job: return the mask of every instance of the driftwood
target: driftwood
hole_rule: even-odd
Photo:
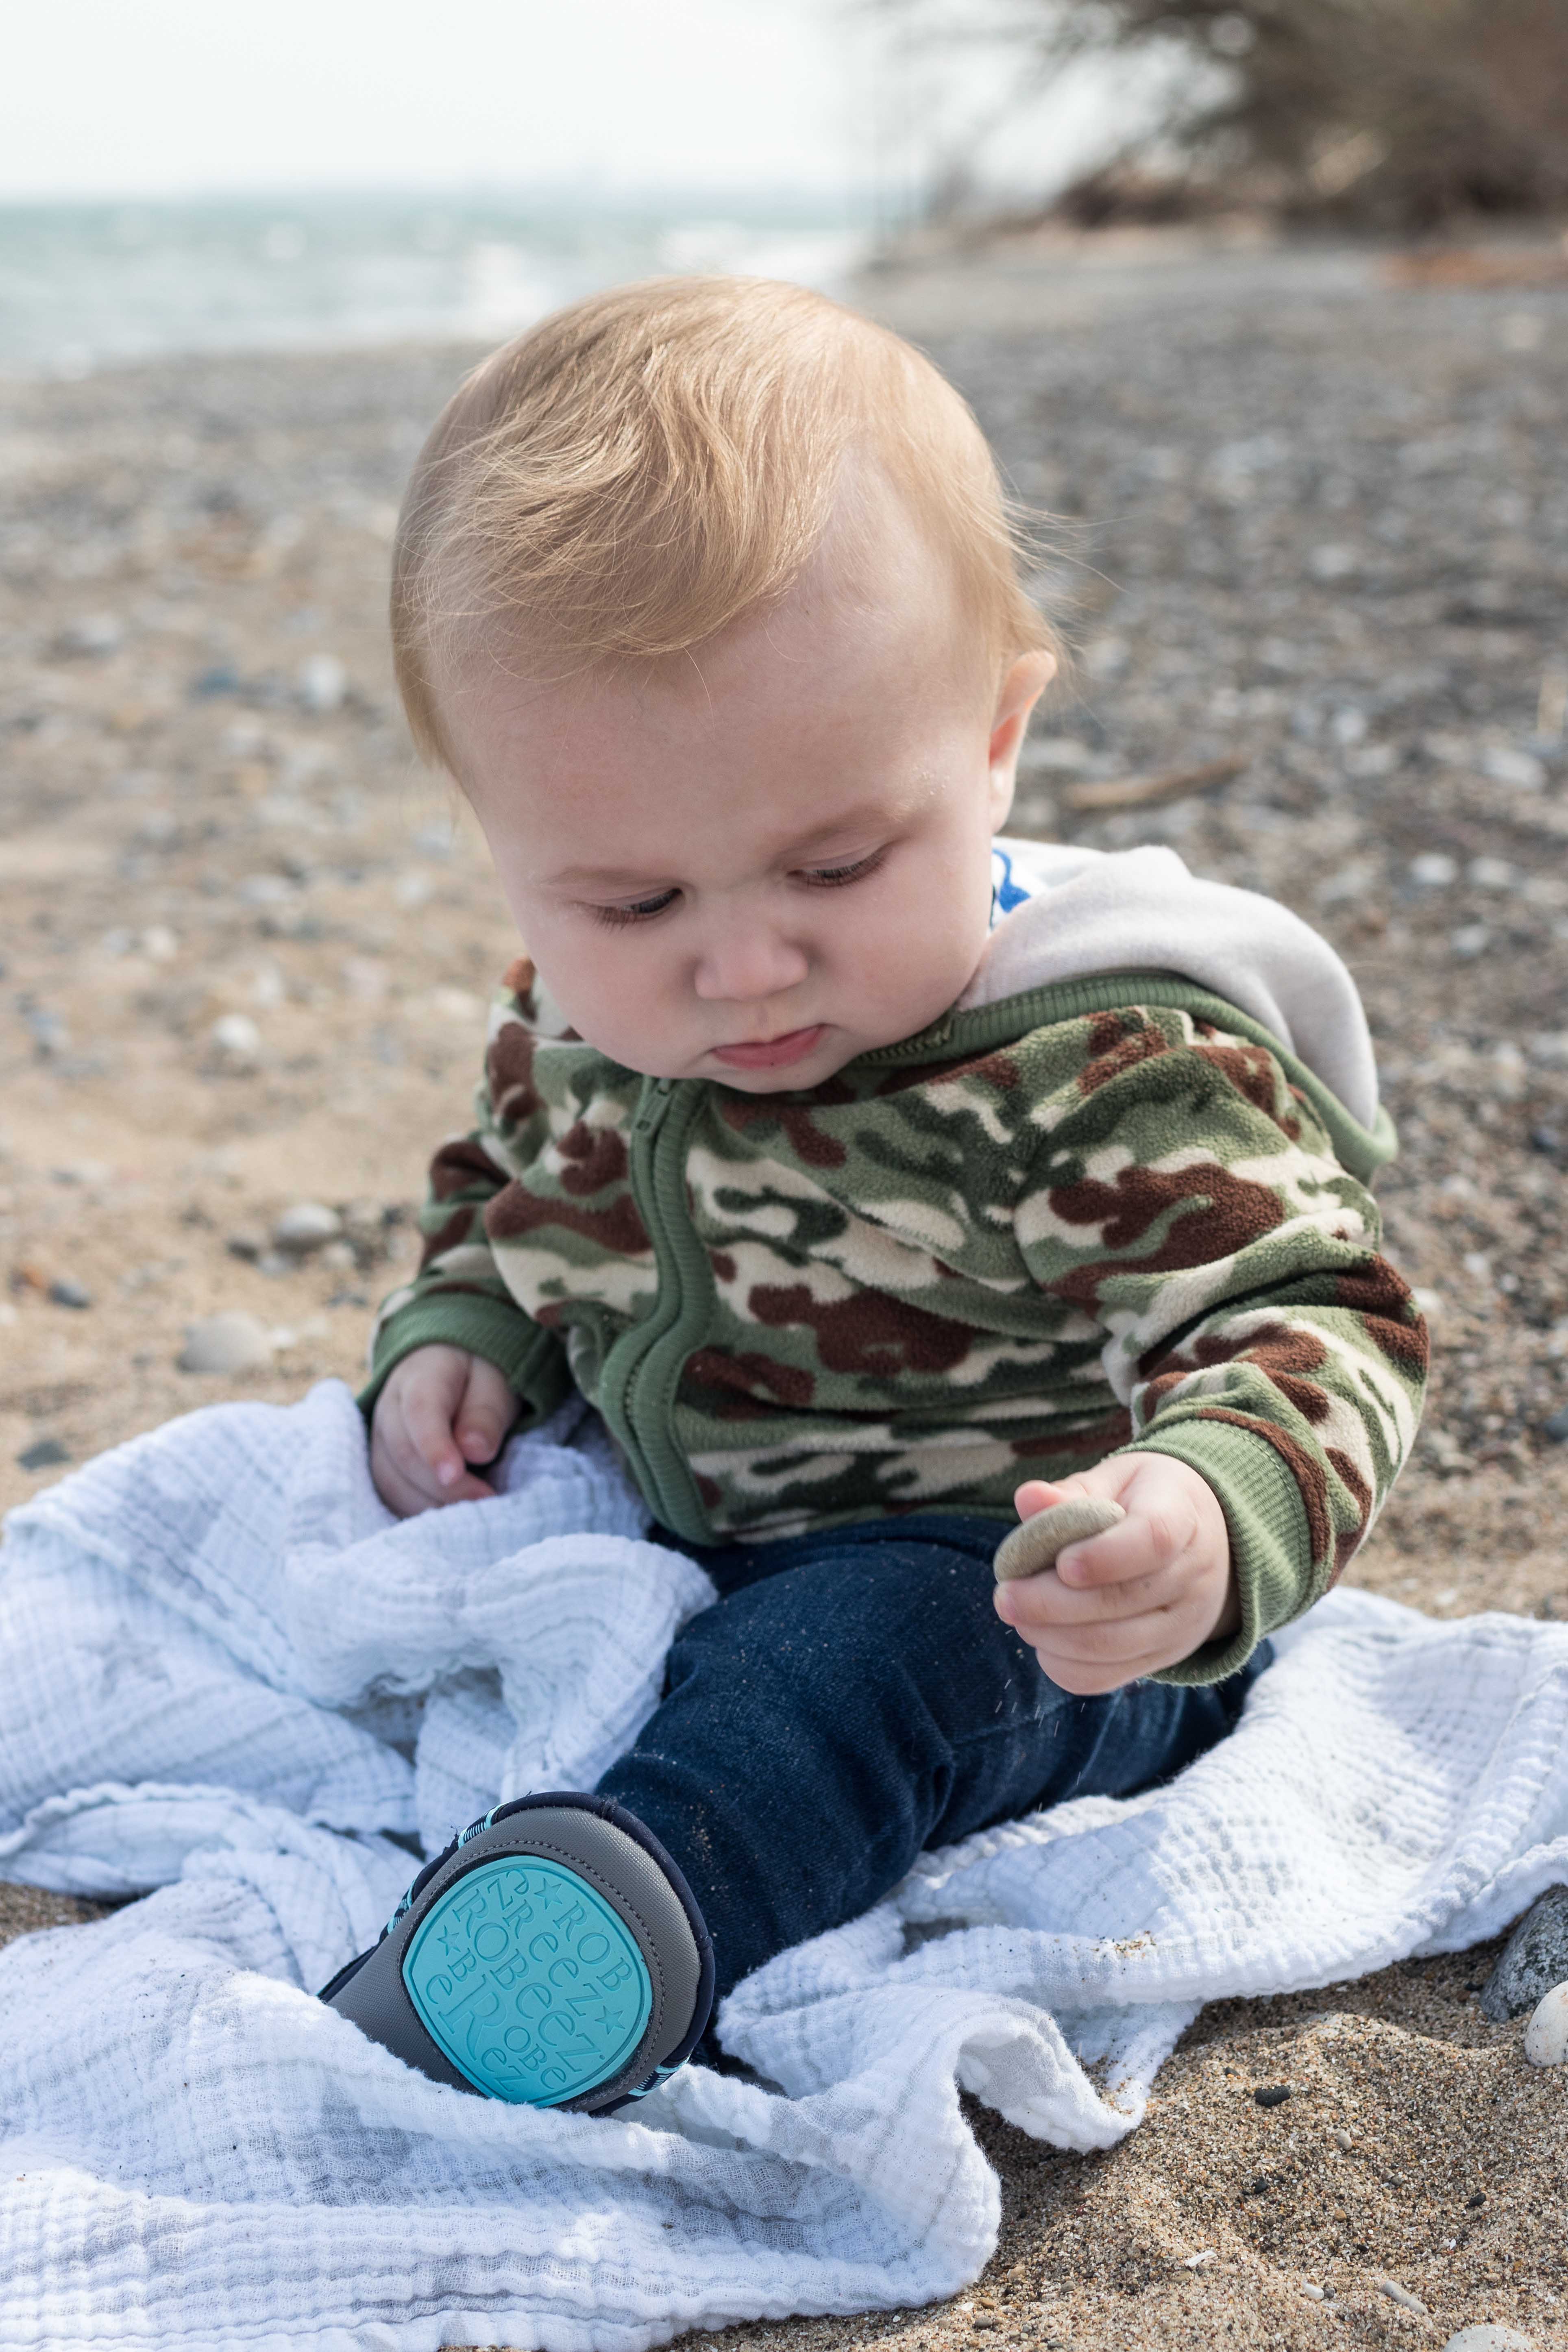
[[[1521,247],[1511,249],[1456,247],[1414,251],[1391,257],[1384,265],[1384,277],[1391,285],[1408,288],[1544,288],[1568,286],[1568,241],[1566,237],[1560,247]]]
[[[1242,756],[1229,756],[1191,767],[1068,785],[1061,790],[1060,800],[1077,812],[1102,812],[1154,805],[1182,799],[1194,793],[1229,782],[1250,763]]]

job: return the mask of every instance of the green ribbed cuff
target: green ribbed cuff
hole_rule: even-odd
[[[376,1338],[371,1379],[356,1399],[367,1421],[389,1374],[403,1359],[421,1347],[438,1343],[466,1349],[495,1365],[526,1408],[522,1420],[543,1417],[565,1398],[572,1384],[559,1338],[536,1324],[513,1302],[469,1293],[436,1291],[416,1298],[392,1317]]]
[[[1240,1670],[1265,1635],[1300,1613],[1315,1598],[1312,1550],[1306,1509],[1297,1480],[1279,1450],[1263,1434],[1231,1424],[1192,1416],[1116,1451],[1122,1453],[1159,1453],[1183,1462],[1203,1477],[1215,1493],[1226,1517],[1242,1617],[1239,1632],[1226,1641],[1207,1642],[1191,1654],[1149,1678],[1188,1686],[1215,1683]]]

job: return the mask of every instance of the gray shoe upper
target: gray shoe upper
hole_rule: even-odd
[[[562,1865],[579,1875],[615,1910],[639,1948],[652,1986],[652,2009],[637,2047],[614,2075],[577,2096],[558,2102],[564,2112],[598,2112],[644,2086],[689,2032],[702,1979],[701,1957],[681,1899],[655,1858],[627,1832],[586,1807],[548,1804],[530,1808],[468,1835],[339,1990],[330,1995],[330,2004],[376,2041],[436,2081],[470,2092],[478,2090],[450,2062],[423,2024],[404,1981],[403,1962],[410,1943],[435,1904],[457,1881],[483,1863],[499,1858],[535,1858]]]

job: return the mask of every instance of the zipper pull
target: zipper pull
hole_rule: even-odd
[[[633,1133],[637,1136],[647,1136],[655,1133],[660,1126],[672,1100],[676,1081],[668,1078],[645,1080],[644,1089],[633,1124]]]

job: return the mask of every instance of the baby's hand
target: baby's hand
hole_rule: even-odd
[[[1119,1455],[1056,1485],[1034,1480],[1018,1488],[1015,1500],[1022,1519],[1075,1495],[1091,1495],[1120,1503],[1128,1516],[1103,1534],[1072,1544],[1042,1573],[999,1584],[994,1599],[998,1612],[1037,1653],[1042,1668],[1057,1685],[1077,1696],[1099,1695],[1180,1662],[1210,1639],[1234,1634],[1241,1622],[1224,1513],[1212,1488],[1194,1469],[1168,1455],[1132,1453]]]
[[[493,1488],[469,1472],[468,1463],[488,1463],[497,1454],[518,1408],[504,1374],[486,1360],[452,1345],[432,1344],[416,1349],[395,1367],[376,1400],[372,1423],[371,1469],[375,1486],[388,1507],[402,1517],[446,1504],[491,1496]]]

